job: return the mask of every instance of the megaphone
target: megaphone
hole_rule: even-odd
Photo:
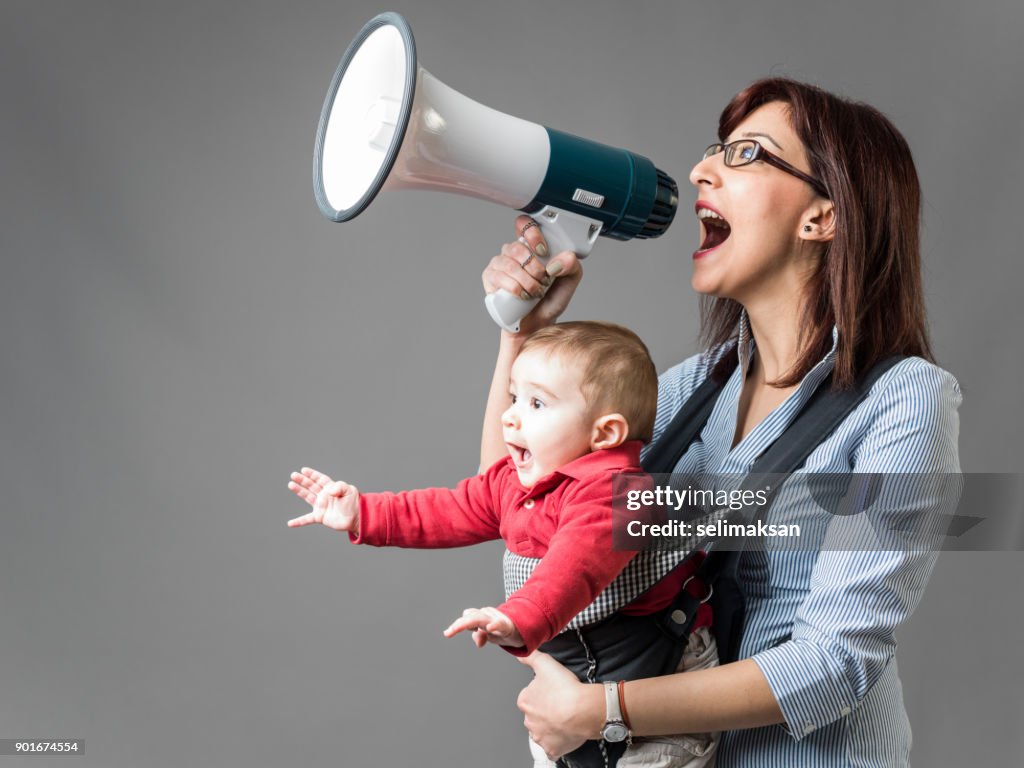
[[[367,23],[348,47],[334,75],[322,109],[315,144],[313,173],[316,202],[324,215],[335,222],[348,221],[364,210],[382,189],[421,189],[443,191],[484,199],[528,213],[539,223],[552,254],[571,249],[580,257],[588,255],[599,235],[621,240],[658,237],[671,225],[679,199],[676,182],[642,155],[592,141],[499,112],[462,95],[419,66],[414,38],[408,22],[397,13],[382,13]],[[539,299],[524,300],[503,290],[488,295],[485,302],[493,320],[512,332]]]

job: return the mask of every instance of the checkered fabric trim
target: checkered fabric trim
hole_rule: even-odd
[[[671,542],[671,549],[665,548],[640,552],[594,601],[573,618],[565,627],[558,630],[581,628],[606,618],[631,602],[665,576],[704,543],[694,537],[688,539]],[[541,559],[519,556],[506,549],[503,560],[503,571],[506,600],[523,586]],[[718,510],[698,520],[703,524],[727,517],[727,510]]]

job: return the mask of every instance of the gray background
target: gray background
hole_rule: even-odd
[[[343,49],[365,21],[386,8],[374,2],[7,2],[0,8],[0,489],[0,737],[85,737],[84,766],[455,764],[521,767],[528,757],[514,699],[528,672],[493,648],[478,653],[465,638],[445,641],[440,630],[464,607],[500,599],[499,546],[441,553],[358,550],[324,529],[287,530],[283,522],[302,508],[285,488],[288,471],[306,463],[375,490],[454,482],[476,468],[479,421],[498,334],[483,312],[478,272],[511,232],[511,212],[482,202],[414,192],[383,197],[353,223],[334,226],[318,215],[309,183],[313,137],[324,93]],[[914,149],[925,192],[926,283],[937,355],[963,386],[961,452],[965,471],[1020,471],[1020,247],[1022,106],[1019,85],[1024,7],[1016,2],[918,4],[518,2],[489,7],[454,1],[393,4],[411,20],[424,66],[456,88],[503,111],[648,155],[684,185],[681,214],[667,237],[644,244],[601,241],[570,315],[624,321],[647,339],[661,369],[695,351],[697,302],[689,287],[690,256],[698,237],[686,174],[715,132],[718,112],[733,93],[758,76],[784,73],[875,104],[894,119]],[[1024,754],[1024,679],[1019,666],[1021,553],[943,555],[920,610],[902,630],[900,659],[919,765],[1017,765]]]

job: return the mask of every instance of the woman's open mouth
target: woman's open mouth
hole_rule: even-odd
[[[696,213],[703,226],[704,238],[698,250],[693,254],[693,258],[701,258],[722,244],[730,236],[731,228],[727,220],[718,213],[702,203],[697,204]]]

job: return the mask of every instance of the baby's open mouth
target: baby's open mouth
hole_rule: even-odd
[[[532,454],[529,449],[508,443],[507,446],[515,464],[518,466],[522,466],[529,462],[532,457]]]
[[[697,211],[697,215],[704,227],[705,235],[697,253],[705,253],[721,245],[729,236],[731,232],[731,228],[728,222],[722,216],[708,208],[700,207]]]

